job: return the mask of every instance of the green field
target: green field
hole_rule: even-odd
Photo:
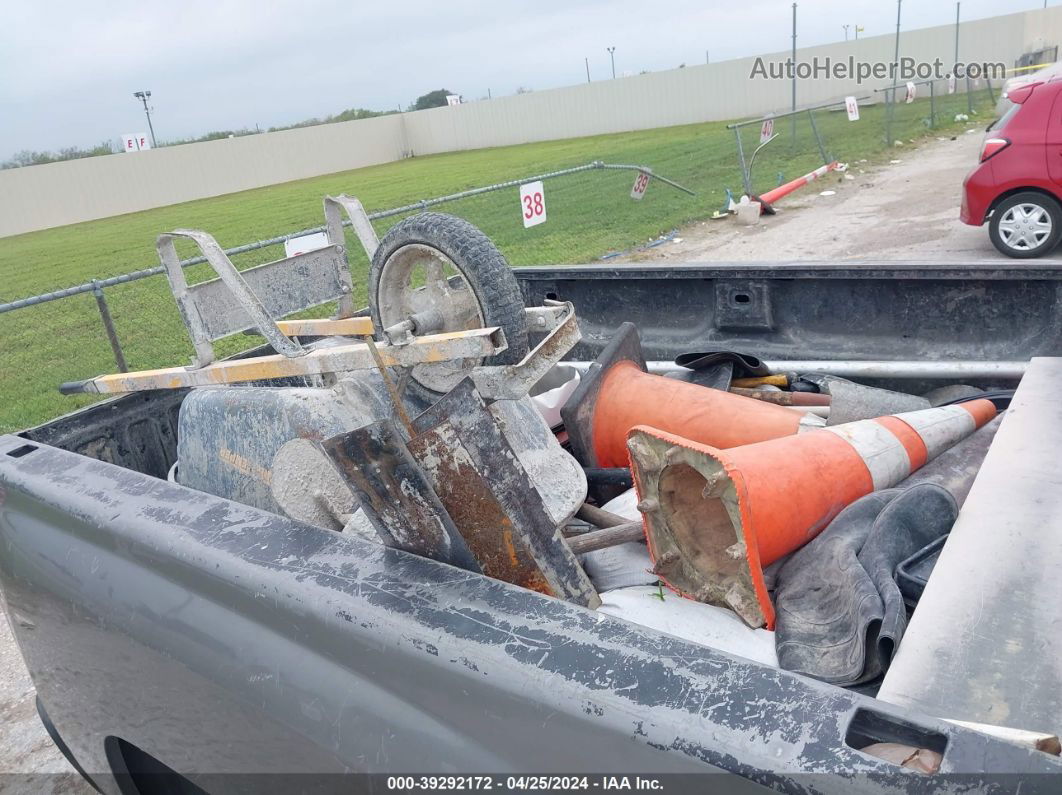
[[[156,265],[155,237],[178,226],[205,229],[226,248],[322,224],[322,196],[344,192],[359,197],[370,211],[594,161],[644,165],[698,192],[694,198],[654,182],[640,203],[629,198],[633,172],[594,171],[549,181],[546,186],[548,223],[525,230],[522,226],[516,187],[434,208],[465,217],[492,237],[514,266],[593,262],[608,253],[630,249],[683,224],[706,217],[723,204],[725,188],[742,193],[734,136],[721,122],[424,157],[0,239],[0,303]],[[63,397],[55,389],[59,383],[113,371],[115,366],[91,293],[0,315],[0,434],[28,427],[91,402],[88,396]],[[192,350],[164,278],[154,277],[105,291],[131,370],[187,363]],[[822,164],[806,119],[792,129],[788,121],[778,121],[778,137],[757,159],[754,175],[755,190],[764,191]],[[883,134],[883,106],[863,108],[861,122],[849,123],[842,112],[818,112],[815,119],[831,155],[842,161],[877,160],[888,156]],[[926,128],[927,102],[898,107],[892,137],[908,141],[957,129],[963,125]],[[279,246],[235,258],[240,268],[284,256]],[[241,335],[221,341],[217,349],[225,355],[255,344],[254,338]],[[352,263],[360,297],[364,298],[367,264],[362,255]],[[759,127],[748,127],[743,138],[748,152],[756,146]],[[954,97],[944,117],[965,109],[966,98]],[[204,265],[189,270],[192,282],[208,277]],[[399,217],[376,224],[381,236]],[[987,103],[979,105],[982,119],[989,111]],[[361,252],[351,235],[349,250]]]

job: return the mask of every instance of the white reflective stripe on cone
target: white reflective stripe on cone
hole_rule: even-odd
[[[927,452],[927,461],[932,459],[976,430],[976,424],[972,415],[960,405],[953,405],[893,415],[907,424],[919,434],[926,446]]]
[[[810,431],[824,429],[826,426],[826,419],[813,413],[808,412],[799,420],[797,432],[799,434]],[[798,407],[801,409],[806,409],[806,407]]]
[[[862,420],[822,429],[840,437],[850,444],[863,459],[871,475],[874,489],[877,490],[890,487],[907,477],[911,473],[910,457],[900,440],[884,426],[874,420]]]

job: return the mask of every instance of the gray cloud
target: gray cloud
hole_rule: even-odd
[[[17,150],[87,145],[145,128],[142,111],[131,92],[152,89],[157,135],[167,140],[214,130],[283,124],[356,106],[383,109],[407,105],[422,93],[442,86],[469,97],[513,94],[519,85],[538,90],[585,81],[584,57],[589,57],[593,80],[610,76],[608,46],[615,46],[617,74],[703,63],[707,48],[713,61],[787,49],[789,45],[791,2],[775,0],[663,0],[537,0],[533,3],[474,0],[375,2],[304,0],[300,2],[221,0],[144,1],[134,4],[59,3],[6,3],[0,20],[0,159]],[[896,5],[878,0],[801,0],[798,44],[805,46],[843,39],[842,23],[865,25],[867,36],[893,31]],[[904,28],[951,23],[955,7],[950,0],[904,3]],[[963,0],[964,19],[999,14],[996,0]],[[1009,0],[1007,12],[1041,7],[1041,0]]]

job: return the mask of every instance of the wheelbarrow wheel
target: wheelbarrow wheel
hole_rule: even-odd
[[[502,328],[509,348],[495,357],[418,365],[414,367],[407,388],[418,397],[433,401],[450,390],[476,366],[518,363],[528,353],[528,331],[521,291],[507,261],[490,239],[471,223],[451,215],[427,212],[404,219],[389,231],[376,250],[370,269],[368,304],[379,339],[385,331],[408,320],[413,322],[412,334],[419,336],[494,326]]]

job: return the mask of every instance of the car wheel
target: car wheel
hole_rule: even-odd
[[[1023,192],[1007,198],[994,210],[989,226],[990,240],[1000,252],[1012,258],[1033,258],[1043,256],[1054,249],[1062,237],[1062,210],[1057,201],[1043,194],[1032,192]]]

